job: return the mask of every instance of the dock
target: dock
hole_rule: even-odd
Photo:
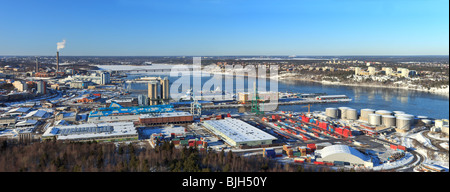
[[[348,102],[352,101],[352,99],[348,99],[328,100],[315,100],[312,99],[308,100],[301,100],[285,102],[271,103],[259,103],[264,106],[281,105],[299,105],[312,104],[331,103],[341,103]],[[245,104],[230,104],[206,105],[202,105],[202,109],[217,109],[232,108],[251,107],[252,103],[247,103]],[[177,110],[190,110],[190,107],[178,107]]]

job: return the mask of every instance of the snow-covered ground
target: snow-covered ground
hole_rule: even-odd
[[[423,163],[425,163],[437,165],[444,168],[448,171],[449,167],[448,156],[448,152],[447,155],[447,161],[443,160],[442,156],[435,154],[439,154],[436,152],[432,152],[433,157],[429,157],[430,153],[428,149],[419,146],[416,148],[412,143],[413,139],[417,140],[419,142],[423,145],[429,148],[433,149],[437,149],[436,147],[431,144],[431,141],[423,136],[423,131],[417,133],[404,135],[401,140],[403,145],[410,149],[414,150],[420,154],[425,158]]]
[[[376,166],[373,167],[373,170],[376,171],[386,170],[393,169],[405,166],[407,164],[413,161],[414,157],[411,153],[405,153],[405,156],[402,158],[398,160],[393,162],[389,162]]]
[[[414,139],[415,139],[419,142],[426,147],[431,149],[438,150],[438,148],[436,148],[436,147],[432,145],[431,141],[427,138],[423,136],[423,131],[421,132],[417,132],[419,133],[412,134],[406,137],[408,137]]]

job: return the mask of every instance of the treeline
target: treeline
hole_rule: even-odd
[[[331,171],[327,169],[307,169],[299,165],[284,165],[258,155],[256,156],[245,157],[228,152],[217,152],[201,150],[194,148],[188,148],[176,149],[171,143],[162,143],[160,147],[152,148],[147,145],[137,144],[123,144],[88,142],[64,142],[52,140],[28,144],[10,143],[5,140],[0,142],[0,172],[276,172]]]

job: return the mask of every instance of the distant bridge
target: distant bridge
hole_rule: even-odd
[[[121,70],[109,70],[116,73],[143,73],[160,72],[169,72],[173,71],[175,72],[177,71],[182,72],[186,71],[184,67],[184,69],[170,68],[166,68],[162,69],[139,69]],[[188,68],[188,71],[193,71],[193,69],[192,68]]]

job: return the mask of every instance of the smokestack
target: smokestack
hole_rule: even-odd
[[[66,40],[61,41],[63,42],[57,42],[57,61],[56,72],[59,72],[59,50],[63,49],[64,47],[65,49]]]
[[[56,56],[57,61],[56,72],[59,72],[59,51],[57,51],[57,58]]]

